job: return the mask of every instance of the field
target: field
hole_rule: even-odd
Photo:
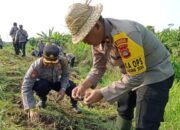
[[[33,42],[30,42],[27,47],[27,51],[28,55],[24,58],[20,56],[15,56],[14,53],[13,48],[11,44],[6,44],[4,49],[0,50],[0,130],[115,130],[114,126],[116,117],[116,104],[109,104],[102,100],[101,102],[88,107],[81,102],[79,102],[79,105],[82,110],[82,114],[77,114],[72,111],[69,103],[69,99],[67,96],[63,101],[57,102],[53,101],[57,93],[51,92],[49,95],[48,100],[48,104],[47,108],[40,111],[40,122],[30,122],[27,113],[23,110],[20,91],[22,80],[24,75],[30,64],[36,59],[30,55],[30,53]],[[180,130],[180,78],[180,49],[180,42],[178,41],[173,42],[169,41],[167,45],[171,49],[172,53],[171,59],[176,73],[176,78],[170,93],[169,101],[166,108],[165,113],[164,121],[161,125],[160,130]],[[90,69],[92,62],[91,52],[89,47],[83,44],[80,44],[76,46],[70,44],[66,45],[67,51],[74,53],[77,57],[77,61],[75,66],[71,72],[71,78],[77,83],[83,80]],[[112,68],[110,67],[101,81],[98,87],[103,87],[120,78],[119,74],[117,69],[116,73],[112,73]],[[60,41],[68,39],[60,39]]]

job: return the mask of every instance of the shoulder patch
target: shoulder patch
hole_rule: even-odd
[[[37,70],[35,69],[34,68],[31,74],[31,78],[37,78],[39,74]]]

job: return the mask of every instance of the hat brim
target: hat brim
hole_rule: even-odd
[[[93,10],[90,16],[87,21],[81,28],[78,33],[77,33],[74,35],[72,35],[72,41],[75,45],[76,44],[84,39],[88,33],[89,33],[96,23],[101,15],[102,10],[103,8],[102,4],[97,4],[97,5],[93,7]]]
[[[48,60],[44,57],[43,59],[44,63],[53,64],[57,64],[59,61],[59,59],[53,60]]]

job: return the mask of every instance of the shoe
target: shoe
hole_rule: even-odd
[[[82,113],[81,112],[81,110],[76,106],[77,107],[73,107],[72,110],[78,114]]]
[[[45,108],[46,106],[46,101],[44,101],[40,100],[37,104],[36,106],[40,108]]]

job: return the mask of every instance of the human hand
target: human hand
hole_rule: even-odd
[[[29,109],[28,112],[28,118],[29,118],[31,122],[39,122],[40,117],[39,113],[39,109],[35,108],[31,109]]]
[[[63,89],[61,89],[58,94],[56,101],[59,101],[63,99],[65,95],[65,90]]]
[[[96,89],[91,91],[90,91],[85,94],[84,101],[85,104],[90,105],[99,101],[103,98],[103,96],[100,90],[101,89]]]
[[[85,93],[85,91],[88,89],[86,87],[82,85],[79,85],[73,89],[72,92],[72,97],[77,100],[83,100]]]

